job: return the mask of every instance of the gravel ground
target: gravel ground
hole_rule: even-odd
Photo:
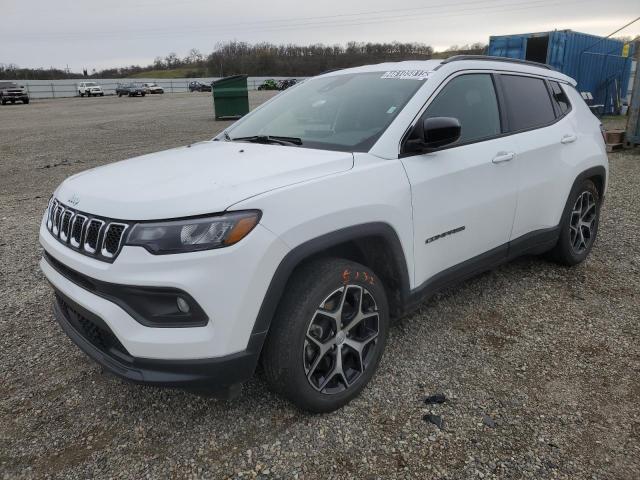
[[[240,399],[225,401],[202,398],[182,392],[130,385],[102,372],[75,347],[56,324],[51,313],[52,294],[37,266],[40,251],[37,240],[38,223],[50,193],[62,179],[83,169],[132,156],[209,138],[225,124],[213,122],[208,94],[175,94],[138,99],[98,98],[37,101],[32,104],[0,107],[0,288],[0,478],[236,478],[504,478],[631,479],[640,477],[640,236],[640,149],[611,154],[610,188],[595,249],[586,263],[574,268],[562,268],[538,258],[524,258],[444,292],[392,328],[385,358],[371,385],[352,404],[330,415],[304,415],[268,391],[259,376],[247,384]],[[424,405],[425,396],[442,392],[448,398],[444,404]],[[422,418],[429,413],[443,418],[442,430]],[[250,97],[255,105],[269,95],[259,91]]]

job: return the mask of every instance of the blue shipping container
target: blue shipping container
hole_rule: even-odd
[[[567,30],[499,36],[491,36],[487,55],[529,60],[547,64],[559,71],[575,79],[578,84],[577,89],[581,92],[591,92],[595,103],[604,105],[604,113],[613,113],[619,109],[628,89],[633,51],[632,46],[621,41]]]

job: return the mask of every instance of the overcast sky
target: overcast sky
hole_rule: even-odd
[[[109,0],[100,2],[69,0],[0,0],[0,63],[12,63],[26,67],[68,67],[76,71],[134,64],[149,64],[156,57],[175,52],[182,57],[192,48],[197,48],[204,54],[211,52],[217,42],[229,40],[330,44],[358,41],[414,41],[426,43],[438,50],[457,44],[488,42],[490,35],[569,29],[605,36],[640,15],[640,0],[353,0],[349,2],[342,0],[243,0],[239,1],[175,0]],[[640,21],[619,34],[640,35]]]

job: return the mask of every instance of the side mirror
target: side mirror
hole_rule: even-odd
[[[405,153],[427,153],[435,150],[441,147],[455,142],[460,138],[461,132],[461,124],[457,118],[447,117],[431,117],[418,122],[415,126],[408,139],[405,143]]]

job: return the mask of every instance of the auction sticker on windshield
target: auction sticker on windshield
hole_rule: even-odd
[[[420,70],[401,70],[397,71],[388,71],[383,74],[381,78],[384,79],[402,79],[419,80],[423,80],[427,78],[429,73],[428,71]]]

